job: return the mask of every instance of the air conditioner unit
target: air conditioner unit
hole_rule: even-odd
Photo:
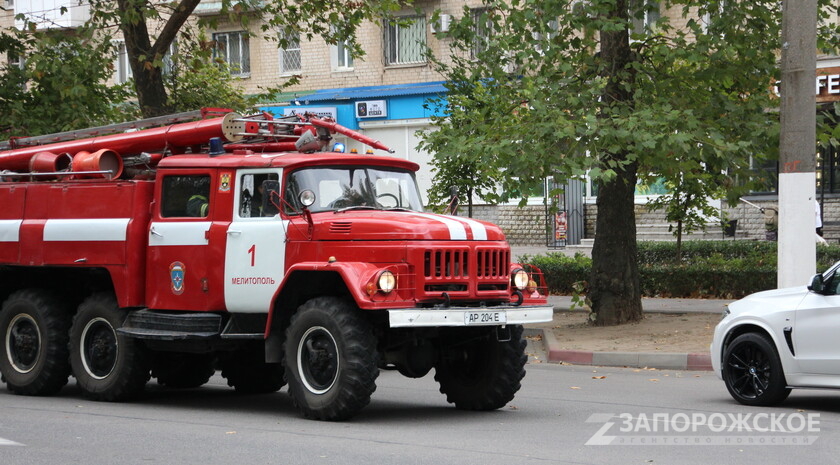
[[[452,17],[448,14],[441,14],[438,20],[430,24],[432,34],[436,34],[442,32],[448,32],[449,30]]]

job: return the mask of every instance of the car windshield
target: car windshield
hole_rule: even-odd
[[[301,210],[300,193],[308,190],[315,194],[314,203],[309,208],[312,213],[327,211],[344,211],[354,209],[404,209],[416,211],[423,210],[414,174],[410,171],[368,166],[334,166],[299,169],[289,175],[285,189],[285,203],[288,214]]]

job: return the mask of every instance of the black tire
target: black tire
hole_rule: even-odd
[[[787,386],[782,366],[776,349],[772,342],[764,335],[756,333],[745,333],[735,338],[726,348],[722,362],[722,377],[731,396],[741,404],[756,406],[767,406],[780,403],[787,398],[791,390]]]
[[[335,421],[348,419],[356,414],[369,403],[372,394],[376,388],[375,381],[379,374],[377,363],[376,339],[370,325],[355,306],[348,302],[333,297],[320,297],[309,300],[302,305],[292,319],[286,334],[285,351],[286,376],[289,386],[289,392],[294,404],[306,418]]]
[[[252,347],[238,350],[229,356],[222,359],[222,376],[227,379],[227,384],[235,389],[237,393],[246,394],[260,394],[276,392],[285,386],[285,371],[282,363],[265,363],[264,349],[262,343]]]
[[[526,341],[522,338],[523,329],[521,325],[510,325],[510,341],[498,342],[495,328],[488,328],[479,336],[443,349],[440,359],[435,367],[435,380],[440,384],[440,392],[446,395],[447,401],[464,410],[495,410],[503,407],[514,398],[521,386],[520,382],[525,375],[525,365],[528,359],[525,353]]]
[[[215,372],[214,363],[216,358],[211,354],[201,354],[161,352],[156,354],[152,367],[152,377],[156,378],[158,383],[163,386],[176,389],[189,389],[199,387],[207,383]]]
[[[137,397],[143,390],[150,377],[150,369],[148,355],[145,349],[138,341],[117,332],[116,329],[122,326],[127,314],[119,309],[115,297],[108,293],[93,294],[80,304],[77,314],[74,318],[70,333],[70,359],[73,373],[82,392],[89,399],[100,401],[123,401]]]
[[[57,393],[68,381],[70,370],[67,345],[70,322],[70,312],[57,296],[46,290],[27,289],[18,291],[10,295],[3,304],[0,314],[0,334],[2,341],[0,348],[0,372],[10,392],[23,395],[49,395]]]

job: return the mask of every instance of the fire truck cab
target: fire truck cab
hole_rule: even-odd
[[[485,410],[503,407],[518,391],[527,359],[521,324],[551,320],[542,273],[533,267],[513,263],[502,230],[487,222],[425,212],[414,177],[417,164],[395,157],[322,152],[331,132],[339,131],[377,147],[378,142],[318,118],[276,122],[269,117],[227,116],[223,119],[173,125],[105,138],[73,156],[67,168],[57,165],[63,157],[42,155],[78,149],[79,140],[0,152],[0,228],[0,373],[11,392],[28,395],[55,394],[73,377],[85,395],[94,400],[118,401],[137,397],[151,377],[169,388],[194,388],[206,383],[217,370],[237,392],[275,392],[288,383],[291,399],[305,417],[338,421],[351,417],[369,403],[380,369],[394,369],[414,379],[432,371],[448,401],[463,409]],[[275,142],[281,135],[294,134],[302,124],[306,128],[295,143]],[[50,159],[52,170],[34,170],[34,159]],[[91,165],[80,162],[93,152],[99,154]],[[260,138],[242,142],[242,134]]]

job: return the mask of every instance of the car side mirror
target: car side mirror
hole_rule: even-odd
[[[807,288],[811,291],[817,293],[823,293],[825,285],[822,274],[819,273],[814,275],[811,279],[810,283]]]

